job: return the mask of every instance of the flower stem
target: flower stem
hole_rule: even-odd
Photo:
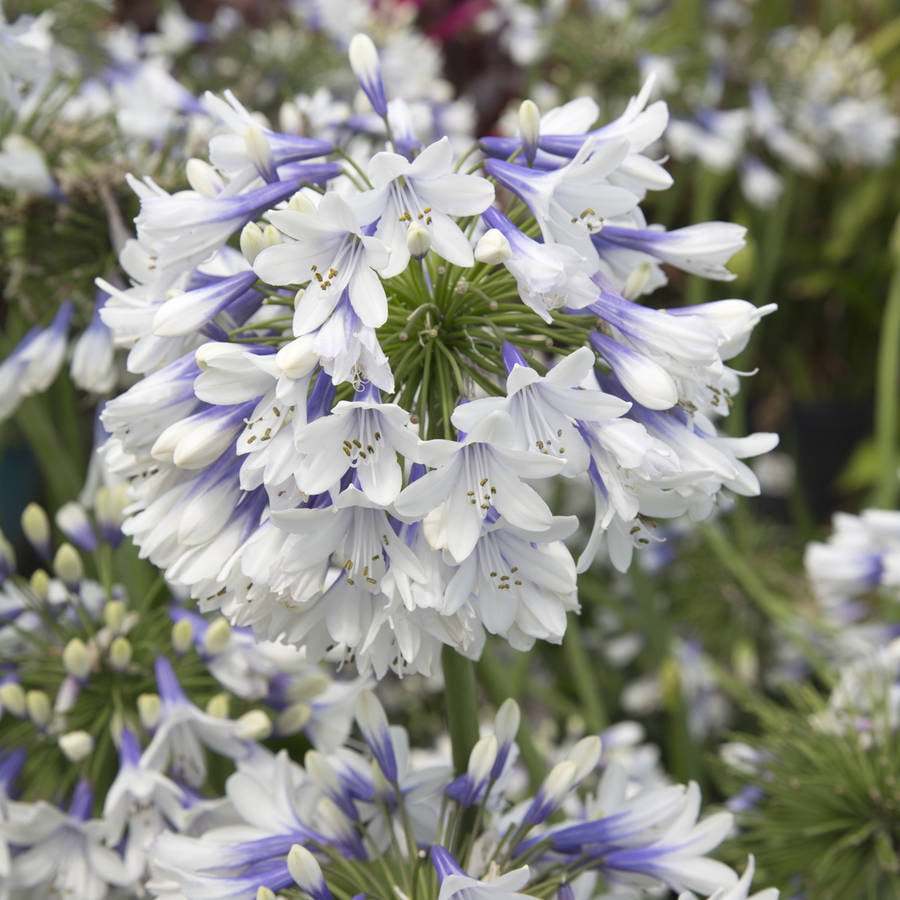
[[[562,648],[575,689],[582,706],[583,715],[587,732],[598,733],[607,723],[607,717],[603,702],[598,689],[596,670],[591,664],[581,640],[580,624],[577,613],[570,616]]]
[[[875,408],[875,436],[878,464],[878,478],[872,506],[888,509],[896,508],[898,497],[898,454],[897,445],[898,423],[898,376],[900,372],[900,218],[897,219],[891,242],[896,265],[890,283],[882,323],[877,361]]]
[[[466,772],[470,753],[479,737],[477,690],[473,663],[448,646],[444,646],[442,653],[442,665],[445,683],[445,700],[452,750],[454,769],[458,775]]]

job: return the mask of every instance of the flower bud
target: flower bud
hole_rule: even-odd
[[[129,640],[125,637],[120,635],[114,639],[110,645],[108,653],[108,658],[110,666],[115,670],[121,672],[125,671],[130,664],[133,653],[133,649]]]
[[[317,900],[323,900],[331,896],[325,884],[323,874],[318,862],[310,851],[298,844],[293,844],[287,856],[287,865],[289,873],[299,887]]]
[[[209,625],[203,638],[203,646],[205,651],[211,655],[216,655],[224,651],[230,642],[232,634],[230,625],[226,619],[220,616]]]
[[[251,741],[264,740],[272,734],[272,722],[262,710],[257,709],[246,713],[236,720],[236,734],[239,739]]]
[[[230,709],[230,697],[228,693],[224,692],[220,692],[212,697],[206,704],[206,712],[211,715],[217,718],[225,719],[229,717]]]
[[[568,758],[576,764],[576,771],[573,778],[573,783],[579,782],[595,769],[600,759],[602,751],[602,743],[599,737],[595,735],[590,735],[580,740],[568,754]]]
[[[192,189],[203,196],[212,198],[217,196],[224,185],[222,177],[211,164],[201,159],[191,157],[187,162],[185,168],[185,175]]]
[[[47,514],[43,508],[33,501],[26,506],[21,516],[21,523],[22,529],[27,539],[43,559],[48,560],[51,556],[50,533],[50,523]]]
[[[264,886],[258,887],[255,900],[277,900],[277,895],[270,889]]]
[[[533,163],[536,154],[540,132],[540,112],[534,101],[527,99],[520,104],[518,116],[519,135],[522,141],[524,155],[529,165]]]
[[[271,224],[261,228],[256,222],[250,222],[243,229],[240,236],[240,250],[251,265],[262,250],[281,242],[281,235]]]
[[[623,296],[627,299],[634,300],[643,294],[650,283],[653,270],[652,265],[648,262],[643,262],[636,266],[631,272],[626,280],[623,290]]]
[[[306,703],[297,701],[282,711],[279,715],[276,722],[276,730],[279,735],[290,735],[299,732],[309,720],[312,712],[311,707]]]
[[[146,693],[138,696],[137,701],[137,707],[140,720],[142,725],[146,730],[151,731],[155,729],[160,719],[162,705],[160,697],[154,693]]]
[[[63,665],[68,673],[80,681],[84,681],[89,674],[92,664],[92,658],[87,646],[80,638],[74,637],[65,646],[62,656]]]
[[[475,259],[479,262],[491,265],[501,264],[510,258],[512,251],[508,240],[497,228],[491,228],[482,235],[477,244],[474,251]]]
[[[314,669],[294,679],[286,691],[292,701],[302,701],[311,699],[320,695],[329,687],[332,682],[323,672]]]
[[[319,357],[314,348],[315,339],[313,335],[304,335],[293,340],[281,348],[277,353],[275,359],[278,366],[285,376],[292,379],[298,379],[308,374],[319,363]]]
[[[124,509],[129,503],[127,482],[112,487],[102,486],[97,489],[94,501],[94,511],[99,531],[105,541],[116,547],[120,544],[123,538],[121,527],[124,520]]]
[[[82,550],[93,551],[97,548],[97,539],[87,514],[83,506],[75,502],[68,502],[58,509],[55,517],[57,525],[62,532]]]
[[[8,711],[15,716],[21,718],[25,715],[26,709],[26,702],[25,693],[20,684],[15,681],[8,681],[0,685],[0,707]]]
[[[244,132],[244,142],[247,153],[261,177],[266,181],[270,183],[278,179],[271,147],[262,129],[257,124],[250,124]]]
[[[58,740],[58,744],[61,750],[68,759],[72,762],[79,762],[88,756],[94,750],[94,737],[89,733],[82,730],[78,730],[61,735]]]
[[[174,650],[180,656],[188,652],[193,644],[194,632],[193,626],[190,620],[186,618],[175,623],[172,628],[171,633],[171,639]]]
[[[467,773],[474,783],[478,784],[488,778],[497,755],[498,743],[495,735],[489,735],[477,741],[470,754],[468,762]]]
[[[31,590],[39,600],[44,601],[47,599],[49,588],[50,578],[47,572],[42,569],[37,569],[32,575],[29,580],[29,585]]]
[[[28,716],[38,729],[44,729],[49,722],[51,715],[51,704],[48,696],[44,691],[38,690],[31,690],[26,693],[26,705]]]
[[[289,210],[308,214],[316,212],[316,207],[304,191],[299,191],[289,198],[287,206]]]
[[[68,543],[63,543],[59,547],[53,559],[53,571],[59,578],[69,586],[77,585],[82,580],[84,573],[81,557],[72,545]]]
[[[105,622],[112,632],[117,634],[120,633],[124,622],[126,611],[126,606],[122,601],[114,600],[109,602],[105,605],[103,613]]]
[[[15,570],[16,566],[15,554],[12,546],[0,530],[0,585]]]
[[[415,259],[421,259],[427,254],[431,246],[431,234],[428,228],[419,222],[415,221],[408,226],[406,237],[406,242],[410,255]]]
[[[350,65],[362,88],[376,113],[383,117],[387,115],[387,103],[381,75],[378,54],[374,44],[368,36],[358,33],[352,38],[348,47]]]

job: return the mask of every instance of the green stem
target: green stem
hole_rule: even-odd
[[[486,643],[478,667],[479,680],[493,705],[498,706],[510,696],[517,700],[518,686],[523,679],[518,678],[514,666],[512,672],[507,668],[502,666],[496,658],[491,645]],[[533,743],[531,732],[523,720],[517,736],[517,741],[522,761],[528,771],[531,790],[537,790],[544,778],[545,770],[543,759]],[[516,658],[528,660],[528,654],[521,654]]]
[[[452,749],[453,764],[457,774],[462,774],[466,772],[470,755],[479,737],[477,691],[474,666],[471,660],[464,657],[448,646],[444,646],[442,653],[442,663],[445,685],[445,702]]]
[[[582,714],[584,718],[586,729],[589,733],[598,733],[607,723],[607,716],[603,701],[599,692],[596,672],[589,659],[581,639],[579,618],[577,613],[570,616],[562,648],[575,689],[582,706]]]
[[[877,362],[875,410],[875,438],[878,462],[878,479],[872,506],[888,509],[896,508],[898,497],[898,450],[897,445],[898,423],[898,375],[900,371],[900,218],[898,218],[892,241],[895,259],[895,267],[890,283],[886,305],[883,316]]]

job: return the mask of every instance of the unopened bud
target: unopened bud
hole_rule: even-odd
[[[412,257],[416,259],[421,259],[426,255],[431,246],[431,234],[428,228],[423,225],[419,222],[414,221],[408,226],[406,237],[406,241],[409,252]]]
[[[498,752],[498,743],[495,735],[490,735],[478,740],[472,750],[468,762],[467,773],[475,784],[479,784],[489,776]]]
[[[224,185],[222,177],[210,163],[197,158],[190,158],[187,162],[185,168],[186,177],[192,189],[206,197],[214,197],[218,195]]]
[[[255,900],[277,900],[277,895],[270,889],[264,886],[260,886],[257,890]]]
[[[49,722],[51,714],[51,704],[48,696],[44,691],[38,690],[31,690],[26,693],[26,705],[28,716],[38,729],[43,729]]]
[[[44,569],[37,569],[32,575],[29,580],[29,584],[30,588],[37,598],[42,601],[46,600],[49,592],[50,577]]]
[[[256,222],[250,222],[243,229],[240,236],[240,248],[246,259],[252,264],[262,250],[281,242],[281,234],[270,223],[261,228]]]
[[[229,717],[230,707],[230,696],[225,692],[220,692],[212,697],[206,704],[206,712],[210,715],[221,719],[225,719]]]
[[[51,554],[50,537],[50,523],[47,514],[43,508],[37,504],[32,502],[27,505],[21,516],[21,526],[26,537],[35,549],[45,560],[49,559]]]
[[[20,684],[14,681],[8,681],[0,686],[0,707],[18,717],[24,717],[26,710],[26,702],[25,693]]]
[[[142,725],[146,730],[151,731],[155,729],[160,719],[162,703],[160,698],[157,694],[151,693],[138,695],[137,702],[137,707],[140,720]]]
[[[602,743],[599,737],[595,735],[590,735],[580,740],[568,754],[568,758],[576,764],[576,770],[573,781],[579,782],[595,769],[600,759],[602,751]]]
[[[62,532],[82,550],[93,551],[97,548],[97,539],[86,511],[82,505],[76,502],[70,502],[63,505],[57,512],[55,517],[57,525]]]
[[[118,546],[122,540],[121,526],[124,521],[124,509],[129,503],[127,482],[112,487],[102,486],[97,489],[94,502],[94,511],[99,530],[106,541],[114,546]]]
[[[295,701],[307,700],[317,697],[329,687],[332,682],[324,672],[314,669],[296,678],[290,685],[287,691],[288,696]]]
[[[194,632],[193,626],[190,620],[186,618],[175,623],[172,628],[171,633],[171,641],[176,654],[183,655],[188,652],[193,644]]]
[[[378,54],[374,44],[367,35],[358,33],[351,39],[348,50],[349,60],[353,71],[359,82],[361,87],[378,115],[383,117],[387,115],[387,103],[381,75]]]
[[[293,340],[281,348],[276,355],[276,363],[285,376],[292,379],[299,379],[311,372],[319,362],[319,356],[315,349],[315,339],[313,335],[304,335]]]
[[[0,585],[16,569],[16,563],[14,549],[1,531],[0,533]]]
[[[514,741],[518,732],[521,718],[520,708],[514,699],[508,697],[501,705],[495,718],[494,731],[500,744],[505,744]]]
[[[491,265],[501,264],[511,257],[511,248],[508,240],[497,228],[490,228],[479,240],[474,251],[475,259],[479,262]]]
[[[203,646],[206,652],[211,655],[216,655],[224,651],[230,642],[232,634],[230,625],[224,617],[219,617],[209,625],[203,638]]]
[[[287,206],[290,210],[307,214],[317,212],[316,207],[309,197],[303,191],[299,191],[289,198]]]
[[[126,607],[123,601],[114,600],[107,603],[104,608],[104,621],[111,631],[117,634],[121,632],[126,613]]]
[[[247,153],[261,177],[269,183],[278,179],[271,147],[262,129],[257,124],[250,124],[244,132],[244,142]]]
[[[300,888],[313,896],[322,897],[322,890],[325,886],[322,871],[317,861],[310,851],[298,844],[293,844],[287,856],[287,867],[291,876]]]
[[[63,665],[68,673],[80,681],[85,681],[91,669],[92,663],[91,655],[86,645],[80,638],[74,637],[65,646],[62,656]]]
[[[272,734],[272,722],[263,711],[257,709],[246,713],[236,720],[236,736],[242,740],[255,741],[264,740]]]
[[[291,705],[282,711],[277,718],[276,727],[278,734],[283,735],[290,735],[295,734],[303,728],[310,718],[312,710],[308,704],[302,702],[298,702]]]
[[[540,113],[536,104],[531,99],[524,99],[520,105],[518,115],[519,134],[522,141],[524,155],[529,165],[533,163],[536,154],[540,131]]]
[[[120,635],[111,642],[108,653],[109,665],[115,670],[121,672],[127,669],[131,661],[133,654],[133,649],[129,640],[125,637]]]
[[[61,735],[58,740],[58,744],[61,750],[68,759],[72,762],[79,762],[88,756],[94,750],[94,737],[89,733],[82,730],[78,730]]]
[[[63,543],[59,547],[53,559],[53,572],[68,585],[75,585],[82,580],[84,573],[81,557],[73,546],[68,543]]]

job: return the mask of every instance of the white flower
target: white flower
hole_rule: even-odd
[[[424,225],[430,232],[432,250],[449,262],[462,266],[471,266],[474,261],[472,248],[466,236],[451,217],[475,215],[484,211],[494,199],[494,190],[490,182],[480,176],[452,173],[453,153],[448,138],[443,138],[427,147],[411,162],[399,154],[388,152],[377,153],[370,162],[368,170],[374,189],[354,197],[353,202],[363,223],[378,222],[375,235],[390,248],[390,262],[381,272],[386,278],[406,270],[410,257],[407,241],[407,228],[414,222]]]

